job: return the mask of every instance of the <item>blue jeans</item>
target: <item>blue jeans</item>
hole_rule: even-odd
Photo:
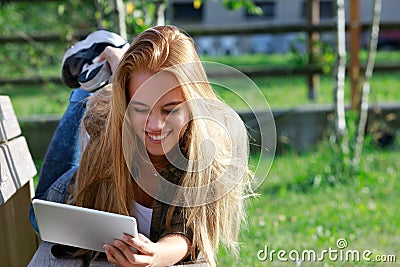
[[[71,92],[68,107],[60,121],[50,143],[43,161],[34,198],[47,200],[61,203],[65,201],[68,186],[72,177],[76,172],[79,164],[80,156],[80,123],[86,108],[86,104],[87,98],[91,93],[81,89],[76,89]],[[30,207],[30,221],[35,231],[39,232],[32,206]]]

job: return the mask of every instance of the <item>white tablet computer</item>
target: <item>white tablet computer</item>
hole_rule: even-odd
[[[104,252],[103,246],[105,243],[112,244],[115,239],[122,239],[124,234],[128,234],[134,237],[138,235],[136,222],[135,218],[127,216],[75,206],[36,199],[32,201],[41,239],[45,241],[67,245],[102,252]]]

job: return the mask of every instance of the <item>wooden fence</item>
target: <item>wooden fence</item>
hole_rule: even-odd
[[[333,32],[336,26],[332,23],[319,24],[305,23],[306,24],[286,25],[271,25],[265,26],[257,25],[253,26],[217,27],[190,27],[184,28],[191,36],[224,35],[228,34],[239,35],[262,34],[268,33],[273,34],[300,32],[306,32],[310,38],[312,32]],[[15,45],[32,42],[54,43],[55,42],[72,44],[74,41],[79,40],[86,36],[91,32],[77,32],[72,35],[66,35],[47,33],[28,36],[0,36],[0,45],[15,44]],[[297,67],[289,68],[285,67],[265,68],[248,68],[239,70],[250,77],[271,76],[302,75],[308,77],[311,75],[322,73],[322,68],[310,65],[303,67]],[[41,77],[37,76],[28,78],[24,77],[12,78],[6,78],[4,77],[0,79],[0,86],[5,84],[18,85],[43,84],[50,83],[62,84],[61,77]],[[374,68],[376,72],[387,72],[400,70],[400,63],[386,65],[378,65]],[[400,29],[400,23],[385,23],[381,23],[381,29],[385,30],[396,29]],[[361,31],[366,31],[370,29],[370,24],[361,24]]]

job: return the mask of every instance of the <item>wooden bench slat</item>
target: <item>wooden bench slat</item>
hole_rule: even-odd
[[[37,172],[27,144],[25,138],[22,136],[0,145],[0,170],[1,168],[0,177],[0,206],[4,203],[19,189],[29,182],[30,179],[35,176]]]
[[[10,98],[7,96],[0,96],[0,143],[13,138],[20,135],[21,134],[21,130],[16,116],[13,109]]]

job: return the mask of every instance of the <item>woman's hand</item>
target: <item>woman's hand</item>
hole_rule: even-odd
[[[113,245],[106,244],[104,247],[108,261],[120,267],[137,266],[165,266],[174,264],[184,258],[188,251],[189,245],[187,238],[181,235],[168,235],[163,237],[156,243],[151,242],[148,238],[141,234],[140,234],[135,238],[128,235],[124,235],[123,240],[115,240]],[[136,252],[131,248],[134,248],[138,251]]]
[[[152,242],[142,234],[138,234],[140,235],[136,238],[126,235],[123,236],[123,241],[119,240],[114,240],[113,246],[105,245],[105,249],[108,261],[112,263],[122,267],[133,266],[154,266],[154,262],[156,261],[157,253],[159,250],[157,243]],[[138,251],[136,252],[131,248],[133,247]]]
[[[112,73],[115,73],[117,67],[122,57],[126,51],[129,47],[129,45],[125,45],[124,47],[120,48],[116,48],[111,46],[107,46],[100,55],[98,61],[99,62],[105,60],[109,63],[111,70]]]

